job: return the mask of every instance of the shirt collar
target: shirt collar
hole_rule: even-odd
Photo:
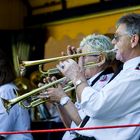
[[[125,62],[123,66],[123,70],[126,70],[130,68],[134,68],[135,70],[136,66],[140,63],[140,56],[138,57],[136,57]]]

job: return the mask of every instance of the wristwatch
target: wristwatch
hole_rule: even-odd
[[[77,80],[75,84],[75,89],[83,82],[81,80]]]
[[[63,97],[60,99],[60,105],[64,106],[64,105],[68,103],[69,100],[72,100],[67,96]]]

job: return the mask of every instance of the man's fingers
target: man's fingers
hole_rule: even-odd
[[[67,54],[70,55],[78,53],[76,52],[76,48],[73,46],[68,45],[67,48]]]
[[[45,92],[39,94],[41,95],[38,95],[38,98],[44,98],[49,99],[50,97],[47,91]]]
[[[73,54],[74,54],[78,53],[76,51],[76,49],[73,45],[71,48]]]

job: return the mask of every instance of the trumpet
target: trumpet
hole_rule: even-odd
[[[26,109],[29,109],[35,107],[48,101],[48,99],[43,99],[45,98],[39,99],[39,98],[33,101],[28,105],[26,105],[22,102],[18,102],[21,104],[19,105]],[[75,89],[75,87],[71,85],[72,86],[68,85],[67,86],[63,88],[64,92],[66,93]],[[69,82],[69,85],[71,83],[72,85],[72,82]]]
[[[64,78],[59,79],[48,84],[46,84],[29,92],[25,94],[22,95],[10,100],[8,100],[1,98],[2,101],[4,106],[8,112],[15,104],[16,104],[24,100],[25,100],[30,97],[34,95],[35,95],[41,91],[50,87],[64,81],[65,79],[66,81],[66,77],[62,77]]]
[[[39,68],[40,72],[45,74],[50,73],[57,73],[59,72],[57,68],[53,69],[52,69],[48,72],[44,73],[42,69],[42,66],[41,65],[43,64],[52,62],[66,60],[64,59],[77,58],[82,56],[95,55],[99,55],[109,53],[114,52],[117,50],[115,49],[111,49],[113,50],[100,51],[96,51],[85,53],[81,53],[70,55],[57,57],[46,59],[39,60],[29,61],[21,61],[21,63],[17,65],[21,68],[19,68],[21,74],[22,74],[26,67],[34,66],[35,65],[39,65]],[[92,65],[93,64],[94,67],[95,64],[94,63],[89,63],[91,64],[86,64],[90,66],[87,67],[92,67]]]
[[[9,108],[12,108],[15,104],[20,103],[23,107],[28,108],[36,106],[42,103],[46,102],[46,100],[40,99],[37,100],[32,102],[29,106],[25,106],[21,101],[25,100],[30,97],[34,95],[35,95],[43,90],[44,90],[59,83],[64,81],[65,79],[66,81],[66,77],[62,77],[64,78],[59,79],[48,84],[43,85],[43,86],[33,90],[29,92],[15,98],[10,100],[6,100],[2,98],[1,99],[3,103],[3,104],[7,111],[11,109]],[[100,55],[106,53],[114,52],[117,50],[115,49],[111,49],[113,50],[103,51],[105,52],[101,51],[97,51],[88,53],[83,53],[71,55],[59,57],[47,59],[32,61],[23,61],[21,65],[23,67],[27,67],[35,65],[40,65],[45,63],[54,62],[52,61],[56,61],[60,60],[59,61],[70,58],[74,58],[82,56],[91,55]],[[95,66],[104,64],[106,57],[105,59],[105,55],[104,54],[102,59],[99,63],[91,62],[87,63],[84,67],[89,68]],[[75,88],[73,87],[67,86],[69,87],[65,87],[64,90],[66,92],[70,91],[71,90]],[[58,71],[57,67],[56,69],[55,67],[55,71]]]
[[[8,100],[1,98],[2,101],[4,106],[8,112],[15,104],[19,103],[22,107],[23,107],[27,109],[32,108],[30,107],[34,107],[43,103],[47,101],[46,99],[38,99],[32,102],[28,105],[26,105],[21,101],[23,101],[30,97],[34,96],[38,93],[50,87],[62,82],[66,80],[66,77],[62,77],[64,78],[59,79],[48,84],[46,84],[40,87],[29,92],[15,98],[10,100]],[[72,81],[69,81],[67,86],[62,89],[66,92],[70,91],[74,89],[74,87],[71,87],[72,83]],[[104,59],[100,62],[99,61],[98,65],[101,64],[100,65],[105,62],[105,57],[102,58]],[[90,64],[94,65],[93,64],[93,63],[89,62],[91,63],[86,63],[88,64],[84,66],[86,67],[90,67]],[[94,63],[96,66],[97,64],[97,63]],[[17,95],[19,95],[18,92]]]

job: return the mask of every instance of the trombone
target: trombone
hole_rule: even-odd
[[[40,99],[37,100],[32,102],[29,106],[25,106],[25,105],[21,103],[21,101],[25,100],[30,97],[34,95],[35,95],[41,91],[57,84],[64,81],[65,79],[66,81],[66,77],[62,77],[64,78],[59,79],[48,84],[43,85],[43,86],[33,90],[29,92],[15,98],[10,100],[8,100],[1,98],[2,101],[4,106],[5,107],[7,111],[11,108],[16,104],[20,102],[22,106],[26,108],[28,108],[36,106],[42,103],[46,102],[46,100]],[[105,52],[101,51],[97,51],[88,53],[83,53],[71,55],[59,57],[47,59],[32,61],[22,61],[22,62],[21,66],[23,67],[27,67],[35,65],[40,65],[46,63],[52,62],[55,61],[59,61],[70,58],[74,58],[82,56],[91,55],[100,55],[106,53],[115,52],[116,49],[111,49],[113,50],[103,51]],[[84,67],[89,68],[95,66],[104,64],[105,60],[106,59],[104,55],[103,56],[103,57],[101,61],[102,62],[97,63],[91,62],[87,63]],[[73,87],[67,86],[69,87],[65,87],[64,90],[66,92],[70,91],[71,90],[75,88]]]

